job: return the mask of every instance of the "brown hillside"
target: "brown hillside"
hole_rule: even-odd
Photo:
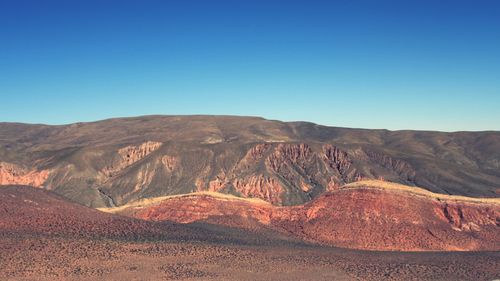
[[[132,118],[123,118],[58,126],[0,123],[0,185],[19,184],[43,187],[87,206],[98,207],[118,206],[143,198],[191,193],[198,191],[215,191],[243,197],[259,198],[277,205],[301,205],[328,191],[361,179],[381,179],[424,188],[437,193],[481,197],[498,197],[500,185],[500,132],[461,132],[451,133],[437,132],[370,130],[329,127],[303,122],[281,122],[252,117],[212,116],[143,116]]]

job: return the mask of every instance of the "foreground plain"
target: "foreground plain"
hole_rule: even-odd
[[[1,237],[0,242],[0,261],[2,268],[0,275],[1,280],[493,280],[500,277],[500,252],[411,253],[381,252],[368,252],[325,247],[288,245],[237,245],[230,243],[223,243],[159,241],[139,242],[135,241],[75,239],[56,237]]]

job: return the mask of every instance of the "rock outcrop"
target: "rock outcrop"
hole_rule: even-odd
[[[118,173],[125,168],[141,160],[159,148],[163,144],[159,142],[155,142],[149,141],[136,146],[127,146],[120,149],[117,151],[118,157],[111,166],[105,168],[103,171],[108,177],[112,177]]]
[[[332,145],[318,146],[313,147],[306,143],[281,143],[277,144],[261,143],[250,148],[242,159],[228,172],[222,171],[214,178],[209,181],[207,190],[221,192],[228,190],[233,190],[244,197],[249,198],[259,198],[277,205],[286,205],[291,203],[284,198],[295,197],[297,201],[293,204],[302,203],[308,201],[310,197],[318,194],[323,190],[354,181],[359,177],[359,173],[352,165],[352,161],[346,152]]]
[[[291,165],[296,166],[294,167],[305,169],[308,163],[312,161],[313,154],[312,150],[309,145],[303,143],[299,144],[279,144],[275,149],[273,153],[267,158],[266,163],[267,167],[271,170],[277,173],[283,172],[288,169]]]
[[[400,178],[409,182],[415,182],[416,173],[415,169],[406,161],[400,159],[396,159],[385,154],[368,151],[366,154],[370,160],[380,165],[390,171],[397,174]]]
[[[42,187],[49,175],[49,170],[39,170],[25,168],[21,166],[12,163],[0,162],[0,185],[28,185],[36,187]]]
[[[161,161],[163,165],[167,171],[171,172],[179,165],[179,161],[177,157],[172,156],[168,155],[164,155],[161,159]]]
[[[269,178],[262,176],[250,176],[252,177],[242,179],[238,178],[234,179],[232,183],[236,190],[242,194],[246,197],[263,199],[268,202],[275,204],[281,204],[282,200],[281,196],[283,195],[284,189],[280,182],[273,178]]]

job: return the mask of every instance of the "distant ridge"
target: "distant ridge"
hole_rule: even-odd
[[[478,197],[498,197],[500,193],[500,132],[458,132],[452,133],[421,131],[393,131],[328,127],[306,122],[283,122],[254,117],[197,115],[193,116],[162,116],[156,115],[110,119],[93,122],[54,126],[13,123],[0,123],[0,184],[26,184],[46,188],[87,206],[106,207],[125,204],[138,199],[206,191],[215,191],[245,198],[258,198],[276,205],[300,205],[340,186],[364,179],[382,179],[407,185],[422,187],[437,193]]]

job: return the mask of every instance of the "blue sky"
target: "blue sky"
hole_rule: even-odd
[[[333,126],[394,129],[461,130],[500,130],[500,1],[383,1],[275,1],[271,0],[195,1],[191,0],[175,1],[96,1],[92,0],[54,1],[0,0],[0,121],[59,124],[115,117],[154,114],[204,114],[249,115],[288,121],[303,120]]]

